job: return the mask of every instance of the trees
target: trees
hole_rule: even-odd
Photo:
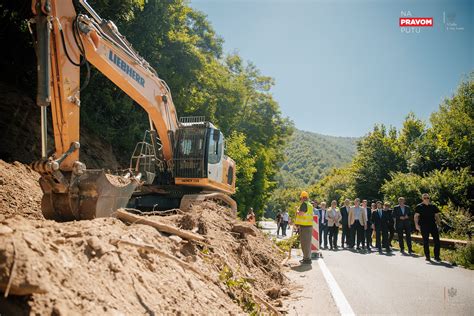
[[[325,201],[329,204],[332,200],[336,200],[341,205],[346,198],[354,199],[352,198],[355,196],[354,185],[354,175],[351,166],[347,167],[338,169],[334,169],[326,176],[310,189],[310,194],[314,196],[323,201]]]
[[[284,151],[287,159],[282,163],[277,179],[279,187],[288,187],[312,185],[325,176],[333,167],[341,167],[351,162],[356,152],[356,148],[357,138],[345,137],[337,137],[322,135],[314,133],[296,130],[287,145]]]
[[[385,125],[375,125],[374,130],[361,140],[358,145],[358,152],[353,162],[354,185],[354,189],[356,196],[365,198],[369,200],[381,199],[382,195],[380,189],[385,180],[389,178],[391,172],[402,171],[406,171],[406,162],[403,155],[398,146],[397,133],[395,128],[389,128],[388,134]]]
[[[236,163],[236,193],[235,197],[238,202],[238,211],[242,216],[246,215],[247,208],[252,205],[252,201],[247,200],[251,195],[252,181],[257,170],[255,164],[256,160],[254,156],[251,156],[250,149],[246,144],[246,136],[242,133],[234,132],[226,139],[226,150],[228,155],[233,158]]]
[[[410,159],[410,170],[416,173],[421,174],[437,169],[458,169],[474,165],[474,71],[459,86],[452,98],[445,99],[440,106],[438,111],[433,113],[430,118],[431,126],[427,131],[425,136],[419,141],[415,147],[415,151]]]

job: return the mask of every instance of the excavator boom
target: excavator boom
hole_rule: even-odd
[[[235,192],[235,163],[223,153],[223,135],[211,124],[186,124],[179,121],[169,88],[156,72],[132,47],[113,22],[101,18],[85,0],[78,0],[90,15],[77,14],[72,0],[32,0],[32,9],[36,26],[36,45],[38,69],[38,86],[37,103],[41,109],[42,159],[32,164],[34,169],[42,174],[40,183],[44,193],[42,206],[45,217],[63,220],[80,219],[108,216],[118,208],[126,206],[137,187],[141,176],[146,175],[145,184],[156,185],[167,178],[167,184],[190,188],[191,192],[202,191],[208,196],[222,195],[222,201],[229,201],[227,195]],[[123,174],[124,178],[109,177],[101,170],[90,170],[79,160],[80,110],[80,91],[88,85],[91,64],[100,71],[145,110],[149,117],[152,148],[152,168],[143,169],[144,154],[136,155],[136,167]],[[54,133],[54,153],[48,156],[47,132],[48,110],[50,108]],[[80,66],[86,67],[87,75],[81,88]],[[156,165],[159,169],[157,178],[155,169]],[[157,201],[152,199],[153,209]],[[189,203],[190,197],[184,199]],[[155,188],[150,191],[161,191]]]

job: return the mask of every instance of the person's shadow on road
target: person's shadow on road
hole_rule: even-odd
[[[301,264],[303,265],[299,265],[290,267],[291,270],[298,272],[305,272],[313,269],[311,264]]]
[[[449,263],[440,261],[441,262],[433,261],[432,259],[429,263],[433,264],[432,265],[445,267],[446,268],[451,268],[452,270],[453,266],[453,265]]]

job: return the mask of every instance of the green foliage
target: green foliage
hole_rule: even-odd
[[[299,235],[297,235],[295,234],[288,238],[279,240],[274,239],[275,244],[283,251],[285,252],[289,252],[290,249],[294,248],[298,248],[300,244],[299,243]]]
[[[281,165],[280,172],[277,178],[280,187],[302,187],[312,185],[325,176],[332,168],[344,166],[352,160],[355,154],[357,138],[345,137],[337,137],[322,135],[314,133],[296,130],[294,134],[289,141],[288,145],[285,149],[286,161]]]
[[[376,125],[371,133],[370,133],[359,142],[358,147],[358,152],[353,162],[354,186],[354,190],[357,197],[363,197],[369,200],[374,200],[381,199],[382,195],[380,189],[385,180],[388,179],[391,172],[402,171],[406,171],[406,161],[398,146],[397,133],[394,128],[389,129],[388,134],[384,125]]]
[[[429,192],[436,204],[443,206],[452,203],[454,207],[467,210],[473,205],[474,179],[472,175],[474,126],[473,121],[474,112],[473,101],[474,91],[473,72],[466,81],[461,83],[455,95],[441,104],[439,111],[432,114],[431,119],[432,126],[427,128],[424,122],[416,118],[412,112],[407,115],[402,130],[398,133],[393,127],[388,130],[382,125],[375,125],[374,129],[359,142],[357,153],[350,167],[335,171],[317,184],[310,192],[327,200],[337,199],[340,203],[344,196],[351,198],[359,197],[371,200],[384,198],[396,204],[398,196],[405,196],[409,205],[416,205],[420,200],[421,193]]]
[[[424,135],[426,128],[425,123],[421,120],[416,117],[413,112],[410,112],[405,118],[402,129],[399,136],[398,140],[401,151],[407,155],[406,158],[409,158],[409,156],[415,148],[417,143]]]
[[[456,246],[455,250],[440,248],[440,258],[444,261],[449,262],[454,265],[460,265],[470,270],[474,270],[474,243],[468,242],[467,246]],[[414,242],[412,246],[414,252],[421,256],[424,256],[423,246]],[[430,247],[430,255],[433,259],[434,255],[434,251],[433,247]]]
[[[429,188],[424,180],[421,176],[411,173],[406,173],[399,172],[391,174],[391,180],[387,180],[383,185],[381,189],[384,195],[384,200],[389,201],[393,203],[397,202],[399,197],[404,197],[406,201],[406,204],[412,207],[420,203],[420,198],[422,193],[429,192]]]
[[[255,165],[256,161],[255,157],[250,154],[250,149],[246,144],[246,136],[242,133],[234,132],[227,138],[226,145],[226,154],[233,158],[236,163],[236,193],[235,198],[239,201],[238,206],[238,211],[241,216],[245,217],[248,205],[252,205],[251,201],[247,201],[247,197],[251,196],[251,183],[257,169]]]
[[[296,213],[296,209],[300,206],[299,197],[301,190],[297,188],[278,188],[273,191],[271,198],[268,201],[266,207],[266,216],[271,218],[275,218],[276,214],[279,210],[287,210],[291,218],[294,218]]]
[[[324,190],[330,192],[329,188],[323,190],[320,187],[308,189],[320,180],[319,184],[327,183],[333,173],[332,168],[343,166],[349,163],[355,154],[357,138],[328,136],[299,130],[295,130],[294,134],[290,138],[284,151],[286,159],[282,164],[276,176],[277,186],[268,200],[266,207],[266,216],[271,217],[275,217],[277,211],[285,209],[289,211],[290,216],[294,218],[295,210],[300,206],[299,195],[303,189],[310,191],[312,198],[326,196]]]
[[[442,208],[442,231],[444,236],[448,238],[455,239],[468,239],[467,237],[474,232],[474,216],[470,212],[463,210],[465,209],[455,207],[452,203],[450,203]]]
[[[431,127],[428,127],[411,113],[407,117],[399,134],[393,129],[387,134],[383,126],[377,128],[360,142],[357,155],[352,166],[354,174],[355,195],[370,199],[383,197],[395,204],[399,196],[405,196],[408,205],[414,206],[419,203],[421,194],[425,192],[430,193],[433,202],[442,207],[443,229],[444,235],[466,238],[468,232],[472,234],[472,212],[474,185],[472,170],[474,151],[473,141],[474,131],[474,108],[473,104],[474,90],[474,72],[466,80],[460,84],[456,93],[440,105],[439,111],[431,115]]]
[[[430,194],[433,201],[440,205],[446,205],[450,203],[457,207],[468,209],[472,204],[472,196],[469,196],[474,189],[474,177],[472,177],[470,168],[463,168],[457,172],[449,169],[443,171],[437,170],[427,173],[425,177],[411,173],[402,173],[400,172],[391,174],[391,180],[387,180],[380,190],[384,193],[384,198],[389,201],[396,202],[399,196],[405,197],[407,204],[413,206],[421,202],[421,194],[426,192]]]
[[[438,111],[432,114],[430,119],[432,127],[428,129],[426,136],[418,145],[414,154],[411,160],[411,170],[419,174],[433,170],[442,168],[457,169],[474,165],[474,148],[473,144],[474,138],[474,71],[459,86],[455,95],[451,98],[445,100],[440,106]]]
[[[36,56],[33,49],[32,38],[28,30],[27,21],[31,16],[31,2],[25,1],[14,1],[0,0],[0,45],[3,49],[0,50],[0,79],[25,90],[28,91],[28,96],[35,98],[35,93],[36,81],[31,80],[35,77],[36,69],[35,65],[36,61]]]
[[[465,246],[458,246],[454,252],[451,252],[446,255],[446,260],[450,261],[449,262],[458,264],[471,270],[474,270],[474,243],[470,242]]]
[[[255,302],[253,298],[249,293],[251,291],[251,287],[247,279],[242,277],[236,277],[231,269],[226,265],[225,265],[219,273],[219,277],[220,281],[224,283],[227,287],[230,295],[242,308],[245,312],[251,315],[258,315],[260,312],[260,306]]]
[[[333,169],[328,175],[321,180],[309,190],[310,195],[317,199],[321,202],[322,201],[326,201],[329,206],[331,201],[336,200],[341,205],[346,198],[354,199],[352,198],[355,196],[354,187],[354,176],[351,168],[347,167],[345,168],[337,169]]]

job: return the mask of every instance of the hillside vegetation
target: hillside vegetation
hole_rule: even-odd
[[[347,165],[351,162],[356,153],[358,138],[329,136],[300,130],[295,130],[292,136],[289,138],[287,147],[285,149],[285,161],[281,164],[280,169],[276,177],[277,183],[277,188],[273,191],[266,204],[265,215],[273,218],[279,209],[288,208],[290,204],[295,202],[300,191],[314,185],[337,168]]]
[[[337,137],[324,135],[300,130],[296,130],[290,139],[285,150],[286,161],[281,165],[280,171],[277,177],[280,188],[293,187],[300,187],[314,184],[328,173],[333,167],[340,167],[350,162],[353,158],[356,152],[357,142],[358,138],[348,137]]]

